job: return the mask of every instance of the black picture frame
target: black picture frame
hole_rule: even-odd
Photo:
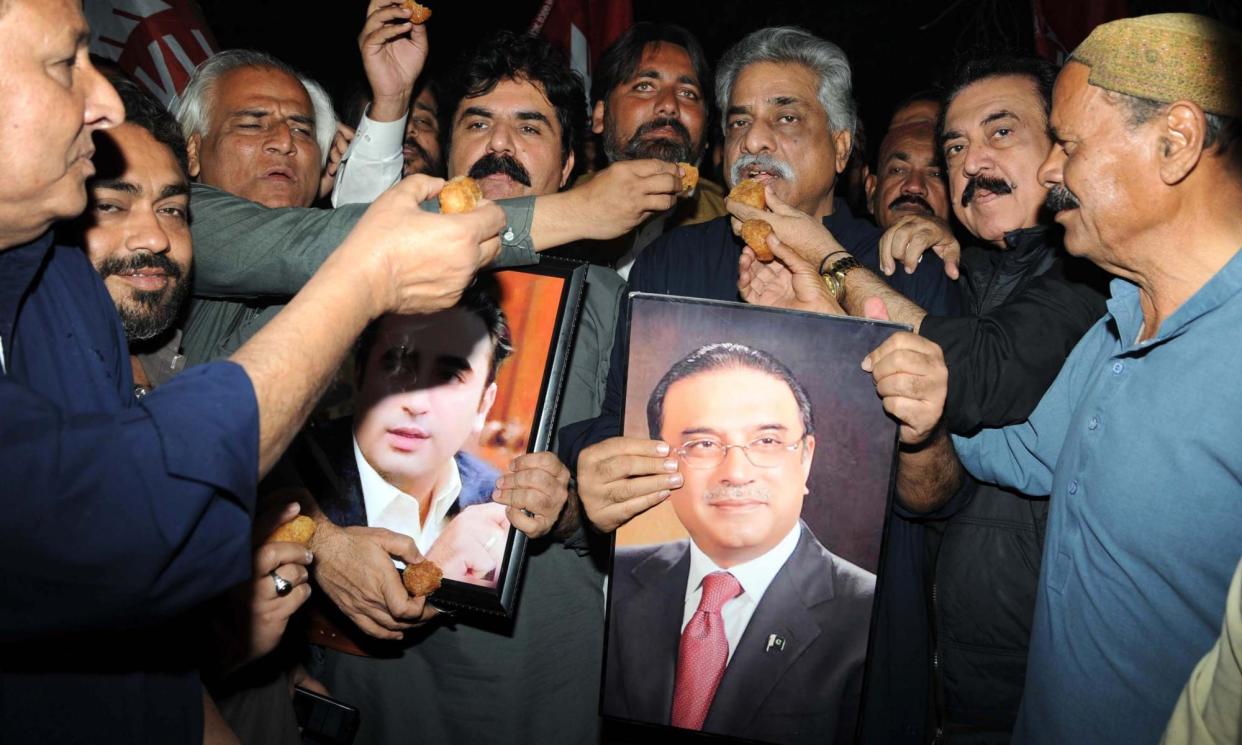
[[[508,292],[501,300],[501,307],[512,317],[514,307],[539,304],[555,305],[552,337],[542,361],[542,372],[535,408],[526,435],[526,453],[547,450],[553,439],[569,358],[585,288],[586,266],[579,262],[543,257],[539,264],[490,272],[500,280],[506,276],[554,279],[560,281],[559,293],[552,295],[543,290],[511,296]],[[495,588],[481,586],[446,578],[428,600],[437,607],[511,617],[518,601],[527,543],[526,535],[510,525]],[[524,357],[524,351],[519,347],[505,365],[514,368]]]
[[[849,468],[865,468],[867,483],[865,540],[844,540],[839,533],[829,537],[813,526],[807,508],[827,482],[813,461],[806,481],[808,492],[797,522],[839,562],[843,558],[856,569],[876,575],[873,599],[881,597],[883,555],[890,521],[897,442],[897,423],[886,415],[869,376],[858,367],[863,356],[905,325],[711,300],[633,293],[630,297],[630,358],[627,363],[624,435],[649,438],[645,409],[657,381],[677,361],[704,345],[728,341],[767,351],[803,383],[815,413],[816,461],[827,451],[828,478],[854,484]],[[804,741],[802,737],[765,734],[762,727],[721,728],[720,722],[733,721],[713,708],[699,731],[673,727],[669,720],[685,601],[689,549],[664,538],[649,541],[628,539],[635,548],[619,563],[617,549],[627,545],[626,532],[637,520],[614,534],[608,593],[603,676],[600,697],[600,714],[629,728],[631,736],[654,736],[675,741],[730,739],[779,743]],[[806,630],[794,621],[790,632],[781,632],[785,618],[776,618],[769,627],[751,628],[761,618],[775,618],[759,611],[771,593],[765,593],[730,657],[730,664],[783,656],[785,643]],[[720,708],[762,711],[764,697],[779,691],[784,679],[772,672],[728,678],[728,666],[716,692],[731,697]],[[852,742],[860,731],[867,688],[866,670],[872,656],[878,603],[872,602],[864,615],[855,612],[854,654],[863,658],[856,725],[835,742]],[[749,689],[751,679],[766,681],[767,689]],[[655,536],[659,531],[638,526],[641,535]],[[820,415],[825,406],[843,417]],[[830,522],[840,521],[839,509]]]

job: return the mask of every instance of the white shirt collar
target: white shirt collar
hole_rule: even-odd
[[[726,570],[719,567],[691,540],[690,545],[690,564],[686,595],[687,600],[697,595],[704,577],[713,572],[720,571],[727,571],[739,581],[744,595],[749,597],[757,605],[776,575],[793,553],[800,538],[802,526],[800,521],[776,546],[760,556]]]
[[[448,513],[462,491],[462,483],[455,457],[449,459],[441,488],[433,495],[431,507],[424,525],[421,520],[418,500],[388,482],[371,466],[362,453],[355,436],[353,445],[367,518],[367,524],[372,527],[381,527],[412,537],[421,553],[426,554],[443,530],[448,521]]]

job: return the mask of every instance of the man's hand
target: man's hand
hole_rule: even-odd
[[[522,455],[511,461],[510,472],[500,476],[492,500],[507,507],[506,516],[512,524],[532,539],[543,537],[555,526],[568,498],[569,471],[553,452],[540,452]]]
[[[303,604],[311,594],[308,570],[313,554],[300,544],[288,542],[272,542],[258,544],[253,554],[253,579],[246,587],[243,603],[248,612],[243,614],[243,627],[237,634],[238,650],[241,655],[230,667],[239,666],[268,654],[277,647],[291,617]],[[278,527],[293,520],[300,511],[298,502],[275,506],[261,513],[255,522],[253,534],[256,540],[261,541]],[[293,586],[288,595],[278,596],[272,572]]]
[[[338,122],[337,128],[321,178],[318,195],[321,199],[331,194],[339,168],[341,162],[355,134],[355,130],[346,124]]]
[[[646,159],[617,162],[598,172],[586,183],[567,192],[580,200],[580,215],[590,216],[587,238],[607,240],[627,233],[652,215],[665,211],[673,207],[681,190],[680,170],[676,165],[657,160]]]
[[[930,340],[909,332],[896,332],[863,359],[862,370],[872,373],[878,394],[882,397],[884,409],[900,422],[900,442],[908,446],[922,445],[936,431],[943,416],[947,392],[948,373],[941,348]]]
[[[414,598],[409,595],[393,562],[394,557],[408,563],[418,562],[422,557],[413,540],[408,537],[385,529],[365,527],[339,527],[324,519],[319,519],[311,545],[315,555],[314,578],[321,588],[350,620],[368,635],[381,639],[400,640],[404,630],[433,616],[435,611],[420,598]]]
[[[678,471],[679,463],[676,457],[670,457],[671,450],[668,444],[659,441],[625,437],[613,437],[584,449],[579,456],[578,469],[579,494],[589,520],[601,532],[612,532],[636,516],[665,500],[673,490],[682,486],[684,478]]]
[[[733,200],[726,200],[725,206],[733,217],[731,223],[735,234],[740,234],[741,223],[749,219],[760,219],[770,224],[776,237],[805,261],[815,267],[816,271],[825,257],[845,250],[819,220],[785,203],[769,188],[765,187],[766,200],[770,213]]]
[[[450,215],[436,214],[419,209],[420,202],[437,196],[445,181],[416,174],[405,179],[379,197],[369,208],[331,259],[343,262],[350,272],[358,266],[364,267],[371,281],[369,297],[374,304],[372,318],[388,312],[408,314],[427,313],[450,307],[457,301],[478,270],[493,260],[500,249],[498,234],[505,224],[504,212],[490,200],[483,200],[470,212]]]
[[[948,223],[939,218],[916,215],[908,215],[901,218],[884,233],[879,244],[880,267],[884,274],[890,276],[894,273],[897,263],[901,263],[908,274],[915,271],[924,252],[930,248],[944,261],[946,276],[956,280],[960,274],[959,268],[961,248]]]
[[[426,27],[409,22],[410,12],[403,3],[392,0],[371,0],[368,6],[366,21],[358,39],[362,60],[372,95],[368,117],[374,121],[389,122],[405,118],[408,114],[413,88],[427,58],[429,47]]]
[[[773,235],[768,236],[768,246],[778,260],[766,263],[758,261],[751,247],[743,248],[739,261],[739,293],[745,301],[752,304],[841,315],[847,315],[837,302],[818,272],[818,267],[812,265],[783,243]]]
[[[468,506],[453,517],[428,552],[427,558],[435,562],[442,570],[445,578],[479,585],[494,586],[497,579],[495,575],[502,563],[510,525],[506,515],[507,508],[503,504],[493,502]]]

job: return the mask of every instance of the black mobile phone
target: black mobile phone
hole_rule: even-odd
[[[358,709],[340,701],[297,686],[294,693],[293,701],[296,717],[301,730],[303,742],[316,745],[351,745],[358,730],[360,714]]]

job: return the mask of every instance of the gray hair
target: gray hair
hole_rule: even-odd
[[[733,86],[738,76],[745,67],[758,62],[798,63],[814,71],[820,78],[818,98],[828,117],[830,129],[835,132],[846,131],[854,134],[857,121],[857,112],[852,92],[851,69],[848,59],[840,47],[797,27],[769,27],[752,32],[728,50],[718,65],[716,84],[717,101],[722,110],[727,110]]]
[[[812,405],[807,391],[785,364],[768,352],[738,343],[723,342],[702,346],[672,365],[656,385],[649,397],[647,408],[648,430],[652,439],[660,439],[663,425],[664,405],[668,390],[676,382],[700,374],[713,371],[731,369],[748,369],[763,373],[782,381],[788,386],[799,409],[805,436],[814,436],[815,430]]]
[[[1220,115],[1204,111],[1206,125],[1203,144],[1205,149],[1212,149],[1220,153],[1227,153],[1233,149],[1235,144],[1242,141],[1242,119]],[[1105,89],[1105,96],[1113,104],[1123,107],[1127,115],[1127,124],[1132,128],[1140,126],[1166,111],[1170,104]],[[1242,148],[1238,148],[1231,153],[1235,164],[1242,165]]]
[[[321,166],[326,163],[336,128],[336,119],[330,99],[322,86],[273,56],[256,50],[234,49],[220,52],[201,63],[182,92],[170,105],[187,141],[195,133],[206,137],[214,95],[214,88],[219,79],[228,72],[247,67],[268,68],[278,70],[298,79],[303,85],[312,103],[315,119],[316,140],[321,152]]]

